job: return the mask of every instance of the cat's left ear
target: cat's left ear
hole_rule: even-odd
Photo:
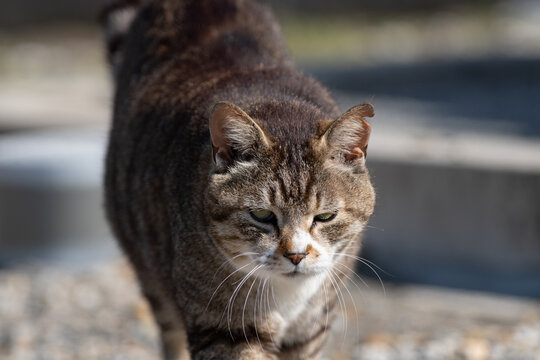
[[[370,104],[363,104],[351,108],[338,118],[332,122],[324,129],[320,139],[321,143],[326,146],[332,159],[338,160],[344,163],[352,165],[364,162],[367,154],[368,143],[372,126],[363,118],[374,116],[374,107]]]
[[[210,119],[209,127],[213,150],[214,162],[219,169],[225,169],[237,161],[245,159],[247,155],[252,155],[262,150],[261,148],[270,147],[270,140],[261,127],[247,114],[239,107],[232,103],[226,102],[219,102],[214,107]]]

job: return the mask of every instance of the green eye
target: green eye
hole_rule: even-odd
[[[325,213],[317,215],[314,217],[314,221],[322,222],[326,222],[331,220],[335,218],[336,214],[334,213]]]
[[[250,211],[250,215],[257,221],[267,223],[272,221],[275,217],[274,213],[272,211],[268,210],[261,209],[259,210],[254,210]]]

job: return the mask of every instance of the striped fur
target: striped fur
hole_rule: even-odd
[[[143,0],[111,2],[102,14],[115,78],[114,117],[110,133],[106,165],[105,192],[108,218],[116,237],[134,266],[143,292],[149,301],[162,334],[164,359],[317,359],[340,301],[337,291],[353,267],[353,257],[360,248],[360,235],[373,211],[375,196],[364,161],[370,129],[364,118],[374,116],[370,105],[357,106],[340,116],[334,101],[318,82],[295,71],[286,54],[277,24],[268,9],[250,0]],[[275,216],[268,222],[257,221],[251,214],[252,210],[271,210]],[[315,216],[325,213],[337,214],[329,222],[314,221]]]

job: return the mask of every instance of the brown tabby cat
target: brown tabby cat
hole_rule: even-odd
[[[248,0],[171,0],[117,1],[106,7],[103,18],[107,32],[110,58],[114,67],[116,90],[106,169],[106,208],[115,234],[132,263],[161,330],[165,359],[318,359],[330,325],[342,300],[337,290],[351,272],[360,243],[360,235],[373,211],[375,196],[365,164],[370,127],[363,117],[373,117],[373,108],[367,104],[354,107],[340,116],[333,100],[318,82],[295,71],[286,56],[278,26],[267,8]]]

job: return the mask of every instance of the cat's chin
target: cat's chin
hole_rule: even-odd
[[[307,274],[300,272],[296,271],[292,271],[290,272],[281,274],[285,277],[290,278],[297,278],[306,277],[314,274]]]
[[[305,279],[316,276],[320,275],[322,273],[319,271],[308,271],[310,272],[301,271],[297,269],[294,270],[289,272],[281,273],[280,275],[288,279],[296,279],[298,280]]]

